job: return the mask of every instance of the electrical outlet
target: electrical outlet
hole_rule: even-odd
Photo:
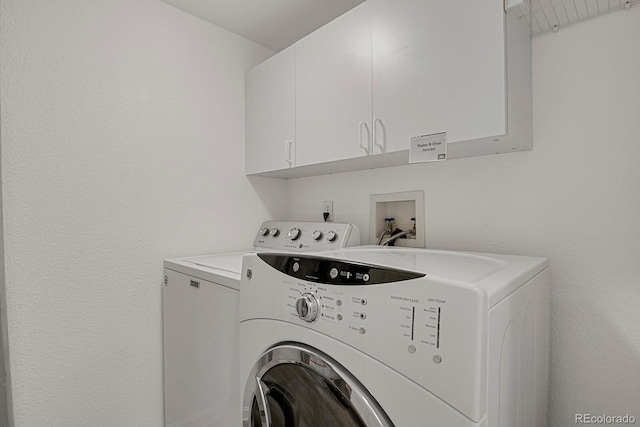
[[[324,201],[323,204],[323,217],[325,221],[329,222],[333,221],[333,201]]]

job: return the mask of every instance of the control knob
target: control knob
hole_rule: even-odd
[[[273,237],[277,237],[279,235],[280,231],[278,228],[272,228],[270,231],[270,235]]]
[[[296,226],[289,231],[288,236],[291,240],[295,240],[299,238],[301,234],[301,231]]]
[[[263,237],[268,235],[269,233],[269,229],[265,227],[259,229],[259,235],[263,236]]]
[[[334,231],[332,230],[327,233],[326,238],[329,242],[332,242],[336,240],[337,238],[337,233]]]
[[[311,293],[305,293],[300,296],[296,302],[296,310],[299,317],[307,322],[313,322],[317,318],[319,309],[318,308],[318,302],[315,296]]]
[[[312,236],[313,240],[317,241],[321,239],[323,235],[322,231],[318,230],[315,230],[312,234]]]

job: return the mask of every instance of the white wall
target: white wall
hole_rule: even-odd
[[[10,351],[16,426],[163,426],[161,302],[162,262],[163,258],[247,247],[262,220],[282,216],[284,182],[248,181],[244,176],[244,71],[273,52],[154,0],[1,0],[2,77],[2,174]]]
[[[533,40],[534,151],[289,180],[289,216],[318,220],[324,200],[334,200],[335,221],[351,221],[361,226],[364,240],[368,240],[368,194],[424,189],[427,247],[548,256],[552,266],[552,337],[550,425],[554,427],[575,425],[574,413],[635,415],[640,418],[640,143],[640,6],[617,12]]]

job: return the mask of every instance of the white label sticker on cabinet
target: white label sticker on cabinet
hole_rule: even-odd
[[[409,163],[414,163],[446,160],[447,154],[446,132],[436,134],[417,136],[411,138]]]

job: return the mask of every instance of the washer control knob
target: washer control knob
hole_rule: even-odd
[[[265,236],[269,235],[269,229],[265,227],[264,227],[259,230],[259,235],[264,237]]]
[[[332,242],[336,240],[337,238],[337,233],[334,231],[332,230],[327,233],[326,238],[329,242]]]
[[[289,231],[288,236],[291,240],[295,240],[299,238],[301,234],[301,233],[300,229],[294,227]]]
[[[303,320],[309,322],[313,322],[317,318],[318,314],[318,302],[315,296],[311,293],[305,293],[300,296],[296,302],[296,310],[299,317]]]
[[[313,240],[317,241],[321,239],[323,235],[322,231],[318,230],[315,230],[312,234],[312,236]]]
[[[278,228],[272,228],[270,231],[270,235],[273,237],[277,237],[279,235],[280,231]]]

